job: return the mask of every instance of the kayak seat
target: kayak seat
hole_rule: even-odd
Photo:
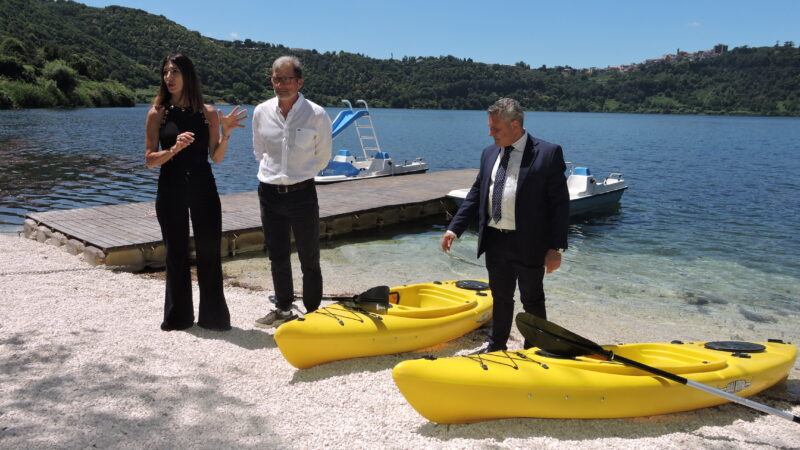
[[[641,344],[628,346],[620,355],[676,374],[715,371],[722,369],[728,365],[726,354],[709,350],[674,344]]]
[[[728,364],[725,353],[712,351],[690,346],[671,344],[630,344],[621,347],[613,346],[603,346],[604,349],[609,350],[622,356],[674,374],[684,374],[717,371],[725,368]],[[609,361],[601,358],[588,355],[578,357],[573,360],[561,360],[558,364],[568,366],[573,366],[585,370],[623,375],[637,375],[654,376],[648,372],[614,361]]]
[[[459,292],[447,287],[424,285],[417,285],[399,289],[391,292],[389,297],[390,307],[386,314],[396,316],[414,318],[434,318],[446,316],[469,310],[477,306],[477,301],[474,292],[463,291],[466,293]]]

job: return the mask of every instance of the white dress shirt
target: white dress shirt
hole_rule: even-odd
[[[523,153],[528,139],[528,134],[526,131],[521,138],[512,144],[513,148],[509,160],[506,172],[501,208],[501,219],[496,223],[492,218],[492,201],[494,189],[494,180],[504,151],[500,151],[493,168],[489,185],[488,205],[489,221],[488,225],[495,228],[506,230],[515,230],[515,205],[517,186]]]
[[[304,98],[301,93],[285,119],[281,113],[277,96],[255,107],[253,118],[253,149],[255,158],[259,161],[258,179],[262,182],[275,185],[291,185],[313,178],[321,170],[325,168],[331,157],[332,151],[332,138],[330,118],[322,107]]]

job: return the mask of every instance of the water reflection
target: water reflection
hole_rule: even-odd
[[[561,299],[613,303],[621,308],[673,307],[689,314],[713,314],[723,309],[738,320],[749,320],[740,312],[761,308],[781,322],[800,310],[800,240],[795,238],[800,215],[800,165],[800,120],[791,118],[700,117],[527,112],[526,123],[533,134],[563,145],[566,158],[601,174],[623,172],[630,187],[617,211],[571,222],[569,251],[564,254],[564,268],[546,279],[548,294]],[[0,228],[20,227],[23,214],[36,211],[154,200],[158,170],[146,170],[143,160],[144,122],[147,106],[131,108],[64,110],[0,111]],[[447,255],[439,247],[444,224],[434,222],[370,232],[323,242],[322,256],[329,268],[325,280],[359,288],[431,279],[486,278],[484,263],[475,257],[478,236],[468,230]],[[478,111],[373,110],[382,145],[397,160],[424,156],[433,171],[477,167],[482,148],[490,142],[485,130],[485,113]],[[222,194],[255,190],[257,183],[250,133],[249,128],[233,134],[225,161],[213,168]],[[226,261],[226,270],[263,281],[269,279],[264,255]],[[355,132],[337,137],[333,148],[359,148]],[[729,303],[690,304],[687,292],[698,298],[722,297]],[[332,108],[328,112],[332,118],[340,109]]]
[[[8,139],[0,143],[0,157],[5,161],[0,167],[0,195],[3,207],[0,211],[0,224],[20,224],[19,217],[30,212],[83,207],[153,200],[155,196],[157,172],[133,169],[129,161],[110,155],[82,152],[74,153],[49,150],[30,140]]]

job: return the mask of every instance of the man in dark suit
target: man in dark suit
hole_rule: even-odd
[[[473,219],[478,219],[478,258],[485,252],[490,288],[494,299],[492,327],[489,332],[487,346],[478,352],[505,350],[513,319],[515,290],[518,281],[524,311],[546,319],[543,276],[560,268],[561,254],[567,247],[567,234],[569,210],[569,196],[564,173],[566,168],[561,147],[533,137],[523,128],[524,112],[518,102],[504,97],[488,108],[489,133],[496,143],[484,149],[477,178],[460,208],[450,223],[441,243],[443,251],[449,251],[455,239],[462,234]]]

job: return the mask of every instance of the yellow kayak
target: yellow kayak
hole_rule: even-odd
[[[394,367],[393,376],[398,387],[409,403],[426,419],[439,423],[463,423],[514,417],[557,418],[614,418],[653,415],[690,410],[727,403],[727,399],[700,391],[635,368],[595,356],[559,357],[534,348],[522,351],[503,351],[477,355],[432,359],[405,360]],[[742,397],[748,397],[772,386],[786,378],[795,361],[797,347],[779,342],[740,343],[760,350],[739,351],[737,345],[719,350],[706,347],[706,343],[676,343],[632,344],[602,347],[613,353]],[[732,343],[707,343],[709,347],[721,347],[716,345]]]
[[[287,322],[279,326],[274,336],[276,342],[285,359],[296,368],[307,368],[330,361],[411,351],[451,340],[472,331],[491,319],[492,297],[487,285],[484,281],[463,280],[424,283],[390,288],[387,308],[380,310],[373,309],[367,310],[356,305],[340,302],[319,309],[299,319]]]

